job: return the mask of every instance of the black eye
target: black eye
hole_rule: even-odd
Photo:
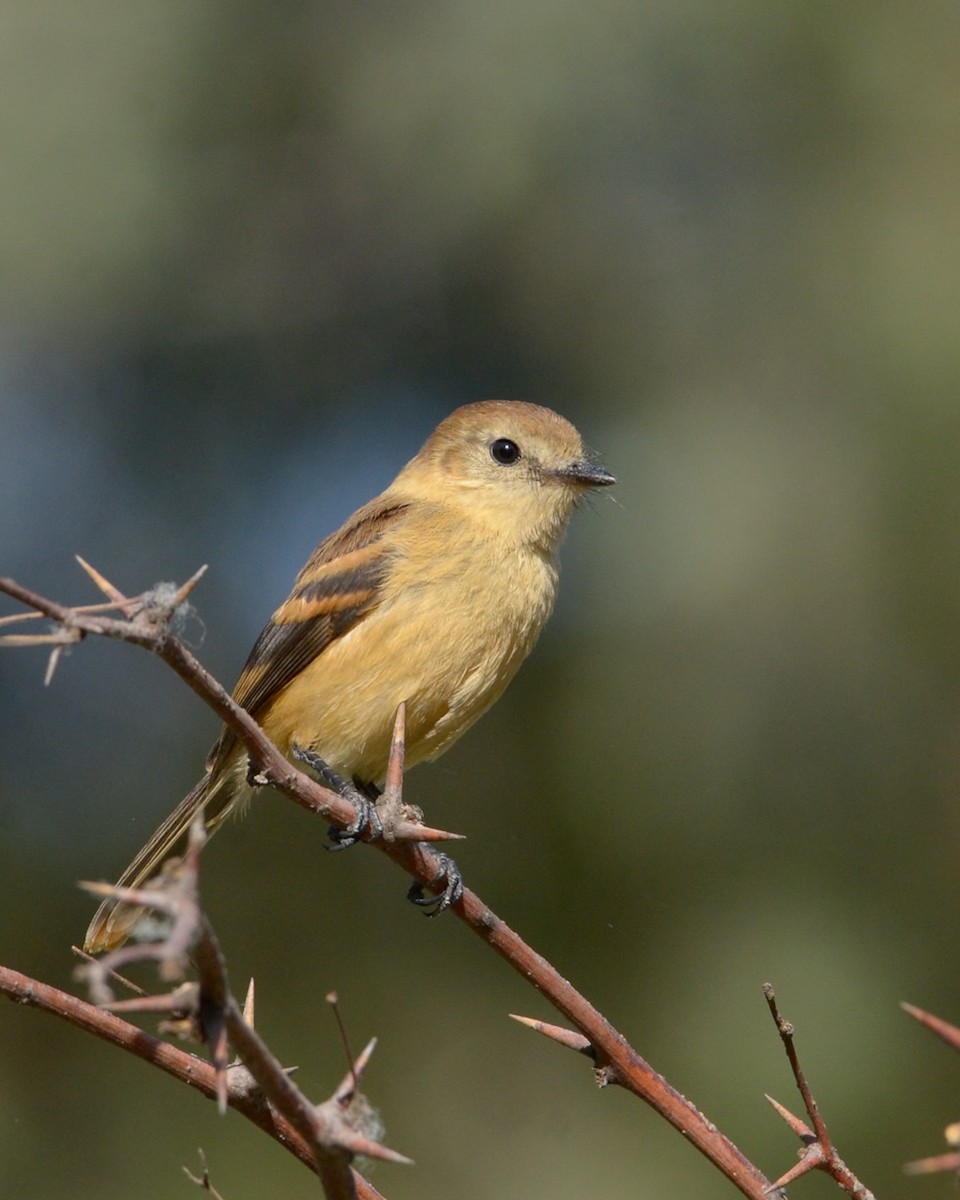
[[[513,465],[521,458],[521,452],[519,446],[511,440],[506,438],[500,438],[491,443],[490,449],[491,456],[499,465]]]

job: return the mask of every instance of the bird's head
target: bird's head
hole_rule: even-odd
[[[397,479],[397,484],[425,500],[463,505],[474,520],[524,544],[541,544],[551,551],[559,541],[576,504],[589,490],[615,483],[613,474],[591,461],[573,424],[546,407],[520,401],[484,401],[460,407],[443,421]]]

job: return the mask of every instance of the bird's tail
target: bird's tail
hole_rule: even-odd
[[[116,886],[137,888],[156,873],[162,863],[186,834],[198,812],[206,807],[205,826],[209,834],[215,831],[235,805],[240,796],[229,771],[207,772],[152,835],[120,877]],[[108,898],[101,903],[86,932],[84,951],[94,954],[116,949],[126,941],[144,910],[138,906]]]

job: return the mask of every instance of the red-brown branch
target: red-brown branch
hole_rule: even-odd
[[[593,1045],[601,1081],[620,1084],[639,1096],[697,1147],[746,1197],[768,1200],[770,1183],[760,1170],[692,1104],[651,1067],[581,994],[470,890],[452,907],[458,917],[553,1004]],[[118,619],[78,612],[42,597],[9,579],[0,579],[0,590],[58,622],[75,637],[93,634],[133,642],[155,652],[239,735],[267,783],[345,828],[353,817],[353,805],[300,772],[275,747],[252,718],[234,702],[225,689],[169,631],[170,609],[146,593],[130,618]],[[374,844],[425,887],[432,888],[440,869],[437,857],[426,845],[385,839]]]
[[[6,967],[0,965],[0,993],[16,1003],[35,1007],[52,1014],[150,1063],[214,1101],[217,1097],[216,1072],[210,1063],[149,1034],[112,1013]],[[266,1133],[307,1166],[315,1170],[314,1153],[309,1143],[286,1118],[266,1107],[254,1096],[228,1092],[228,1104]],[[356,1194],[362,1200],[383,1200],[382,1195],[361,1176],[355,1175]]]

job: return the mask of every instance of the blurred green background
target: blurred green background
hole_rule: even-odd
[[[465,400],[504,395],[549,403],[574,421],[621,482],[579,515],[566,547],[561,605],[535,654],[498,707],[445,759],[410,776],[409,795],[434,822],[469,835],[457,856],[469,883],[587,994],[649,1059],[773,1177],[795,1161],[796,1144],[761,1096],[797,1097],[759,988],[772,979],[843,1157],[880,1196],[953,1195],[951,1180],[904,1180],[901,1163],[940,1150],[942,1126],[960,1116],[959,1064],[897,1009],[902,998],[960,1020],[957,952],[960,756],[960,9],[953,3],[470,2],[15,3],[0,4],[0,571],[67,602],[96,599],[71,557],[79,552],[129,593],[209,564],[188,638],[228,684],[314,543],[390,480],[441,417]],[[596,1094],[587,1066],[507,1021],[508,1010],[550,1018],[552,1010],[451,918],[428,923],[402,901],[406,880],[376,853],[325,856],[320,824],[272,793],[210,847],[204,891],[238,987],[257,976],[259,1027],[317,1100],[344,1071],[324,993],[337,988],[354,1042],[381,1037],[366,1089],[412,1169],[379,1166],[372,1179],[390,1198],[731,1197],[733,1189],[642,1104],[614,1090]],[[162,665],[130,647],[84,643],[44,690],[41,650],[0,654],[0,961],[66,988],[91,907],[73,881],[114,875],[198,775],[217,723]],[[316,1195],[314,1180],[256,1131],[141,1064],[36,1012],[0,1004],[0,1189],[6,1196],[189,1197],[198,1145],[226,1198]],[[824,1197],[836,1188],[819,1176],[792,1189]]]

